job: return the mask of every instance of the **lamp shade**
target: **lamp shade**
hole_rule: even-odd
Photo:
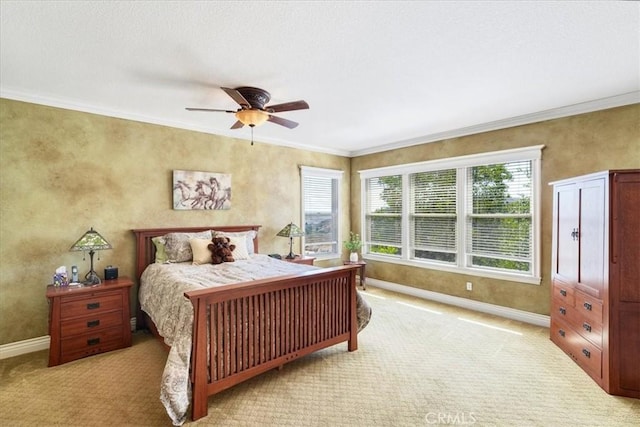
[[[91,285],[100,284],[101,280],[94,269],[93,258],[95,251],[110,249],[112,249],[112,247],[106,239],[91,227],[89,231],[85,232],[83,236],[79,239],[71,246],[70,251],[81,251],[85,252],[88,251],[90,256],[90,270],[85,277],[85,285]]]
[[[290,223],[281,230],[277,235],[281,237],[288,237],[290,241],[290,251],[286,258],[291,259],[296,258],[292,251],[292,246],[293,238],[303,236],[304,232],[296,225],[292,223]]]
[[[282,237],[299,237],[304,235],[304,232],[296,225],[292,223],[291,223],[287,225],[281,230],[281,231],[277,233],[277,236]]]
[[[70,251],[92,251],[101,250],[112,249],[112,247],[106,239],[91,227],[89,231],[85,232],[83,236],[79,239],[71,246]]]

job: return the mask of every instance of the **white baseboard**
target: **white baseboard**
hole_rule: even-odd
[[[547,316],[515,309],[462,298],[416,288],[371,278],[366,278],[367,285],[442,303],[512,319],[539,326],[546,327],[550,327],[550,318]],[[49,349],[50,336],[48,336],[39,337],[2,345],[0,345],[0,360],[29,353]],[[135,330],[135,316],[131,320],[132,330]]]
[[[24,354],[49,349],[50,336],[45,336],[29,339],[8,344],[0,345],[0,360]]]
[[[389,282],[379,280],[367,277],[366,282],[367,286],[372,286],[433,301],[494,315],[511,319],[543,327],[550,327],[550,317],[548,316],[496,305],[453,296]]]

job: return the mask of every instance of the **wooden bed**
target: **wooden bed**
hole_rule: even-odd
[[[321,349],[346,341],[348,351],[357,351],[356,278],[357,266],[339,266],[302,273],[187,292],[183,294],[193,303],[194,315],[190,375],[192,390],[191,410],[194,421],[208,414],[208,397],[264,372]],[[169,233],[197,232],[211,229],[224,232],[259,231],[259,225],[224,226],[140,229],[133,230],[136,237],[136,275],[139,280],[146,266],[155,261],[155,247],[151,239]],[[149,329],[156,331],[149,318],[138,309],[138,319],[145,318]],[[254,251],[258,254],[258,237],[254,241]]]

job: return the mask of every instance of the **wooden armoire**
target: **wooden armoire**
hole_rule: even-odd
[[[551,183],[554,189],[553,215],[551,339],[609,394],[640,398],[640,170],[611,170]]]

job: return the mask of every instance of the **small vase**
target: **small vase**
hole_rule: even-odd
[[[356,252],[351,252],[349,258],[350,262],[357,262],[358,260],[358,253]]]

